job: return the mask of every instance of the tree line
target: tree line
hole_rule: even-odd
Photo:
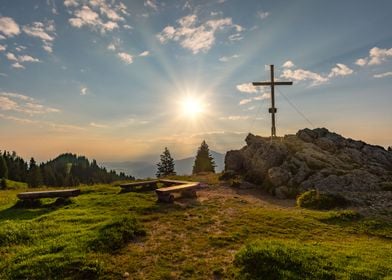
[[[4,151],[2,154],[0,151],[0,176],[3,189],[6,183],[5,179],[22,182],[26,182],[31,187],[37,187],[42,185],[49,186],[74,186],[82,184],[110,183],[117,180],[125,180],[134,179],[134,176],[128,176],[121,171],[118,175],[114,170],[108,171],[103,167],[99,167],[96,160],[89,161],[86,157],[70,153],[61,154],[57,158],[38,165],[33,157],[28,163],[14,152]]]
[[[197,151],[193,167],[192,174],[196,174],[204,172],[210,172],[215,173],[215,168],[216,166],[213,158],[210,153],[207,143],[203,139],[203,141]],[[156,175],[158,178],[172,175],[176,175],[174,159],[171,156],[169,149],[166,146],[164,150],[160,157],[160,161],[157,165],[157,171]]]

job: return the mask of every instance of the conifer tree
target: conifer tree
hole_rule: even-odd
[[[4,179],[8,178],[8,169],[4,156],[3,157],[0,153],[0,178],[4,178]]]
[[[214,160],[210,154],[208,144],[203,140],[203,141],[197,152],[197,153],[194,164],[192,174],[196,174],[200,172],[211,172],[215,173],[215,164]]]
[[[31,158],[29,167],[28,178],[27,182],[30,187],[37,187],[42,184],[42,176],[40,168],[37,165],[34,159],[35,158]]]
[[[166,146],[164,151],[160,156],[160,161],[157,165],[158,170],[157,171],[156,175],[158,178],[170,175],[175,175],[176,173],[174,169],[175,163],[174,165],[174,161],[170,154],[170,152]]]

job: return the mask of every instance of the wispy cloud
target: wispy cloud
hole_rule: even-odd
[[[369,52],[369,56],[362,58],[357,59],[355,63],[356,64],[360,66],[373,65],[377,65],[381,64],[387,60],[388,58],[392,57],[392,48],[388,49],[382,49],[377,47],[373,47]]]
[[[236,59],[240,57],[238,54],[235,54],[231,56],[224,56],[219,58],[219,61],[223,62],[227,62],[231,60]]]
[[[150,52],[149,51],[145,51],[141,53],[138,55],[141,57],[149,56],[150,54]]]
[[[3,51],[7,50],[6,49],[6,46],[2,45],[0,45],[0,52]]]
[[[254,85],[253,87],[252,83],[242,83],[244,84],[240,84],[236,86],[237,90],[244,93],[257,93],[258,91],[258,90]]]
[[[258,11],[257,13],[258,17],[262,20],[268,17],[270,14],[269,12],[261,10],[262,11]]]
[[[74,8],[73,17],[69,19],[69,23],[74,27],[79,28],[86,26],[93,30],[97,30],[103,33],[114,30],[119,28],[118,22],[124,22],[125,20],[124,16],[128,16],[127,6],[121,2],[116,4],[116,1],[95,0],[91,0],[80,5],[78,2],[66,0],[63,4],[69,8]]]
[[[156,11],[158,11],[158,6],[156,1],[154,0],[145,0],[144,2],[144,6],[147,7],[151,8]]]
[[[12,37],[20,34],[20,30],[19,26],[12,17],[0,17],[0,33],[7,37]]]
[[[386,73],[382,73],[373,75],[374,78],[382,78],[390,76],[392,76],[392,72],[384,72]]]
[[[55,21],[51,20],[44,23],[42,22],[34,22],[30,25],[27,25],[23,26],[23,32],[29,36],[38,38],[39,39],[43,42],[43,49],[48,52],[51,53],[53,50],[53,42],[55,38],[55,27],[54,22]]]
[[[291,60],[287,60],[282,66],[284,68],[293,68],[295,66],[293,62]]]
[[[242,27],[238,25],[233,24],[231,18],[214,19],[206,21],[203,23],[199,23],[196,14],[191,14],[182,18],[177,21],[178,25],[177,27],[167,26],[156,36],[161,43],[165,43],[170,40],[177,42],[179,42],[182,47],[189,50],[194,54],[201,52],[206,52],[214,45],[215,41],[216,32],[222,30],[226,27],[229,28],[233,28],[238,32],[242,31]]]
[[[250,99],[244,99],[240,100],[239,105],[244,105],[249,103],[252,102],[252,98],[248,98]]]
[[[225,117],[220,117],[220,120],[228,120],[233,121],[242,120],[246,120],[250,118],[249,116],[233,115]]]
[[[347,66],[343,64],[339,63],[337,63],[335,67],[332,68],[330,73],[328,76],[330,79],[331,77],[344,76],[351,75],[354,71]]]
[[[27,62],[33,63],[36,62],[40,62],[40,60],[29,55],[21,55],[17,56],[14,54],[10,52],[9,51],[6,55],[7,59],[15,62],[11,65],[13,68],[20,69],[25,69],[24,65],[23,65],[20,63]]]
[[[17,93],[0,92],[0,111],[9,111],[18,112],[30,115],[44,114],[49,113],[56,113],[61,111],[58,109],[42,105],[37,101],[35,99],[28,96]]]

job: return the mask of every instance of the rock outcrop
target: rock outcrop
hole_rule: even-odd
[[[382,192],[384,196],[387,191],[383,191],[383,185],[392,183],[392,153],[379,146],[370,145],[363,142],[350,139],[329,131],[325,128],[299,130],[296,135],[286,135],[271,142],[271,139],[250,134],[245,138],[246,146],[239,150],[227,152],[225,159],[225,171],[231,171],[243,176],[245,180],[261,185],[272,193],[280,197],[292,196],[310,189],[316,189],[326,192],[343,194],[352,201],[360,203],[366,203],[363,198],[358,200],[358,193],[374,194]],[[392,199],[389,199],[390,206],[392,206]]]

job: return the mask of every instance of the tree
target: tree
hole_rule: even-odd
[[[388,149],[389,152],[392,152],[392,146],[389,146]]]
[[[160,161],[157,165],[158,170],[156,174],[157,178],[170,175],[175,175],[176,173],[174,169],[175,163],[174,165],[174,161],[170,154],[170,152],[166,146],[164,151],[160,156]]]
[[[0,178],[8,178],[8,169],[5,158],[0,153]]]
[[[30,187],[37,187],[40,185],[42,185],[42,176],[40,168],[36,163],[33,157],[32,159],[31,157],[30,161],[28,178],[27,182]]]
[[[197,153],[194,164],[192,173],[195,174],[201,172],[215,172],[215,164],[214,160],[210,154],[208,144],[203,140],[203,141],[197,152]]]

